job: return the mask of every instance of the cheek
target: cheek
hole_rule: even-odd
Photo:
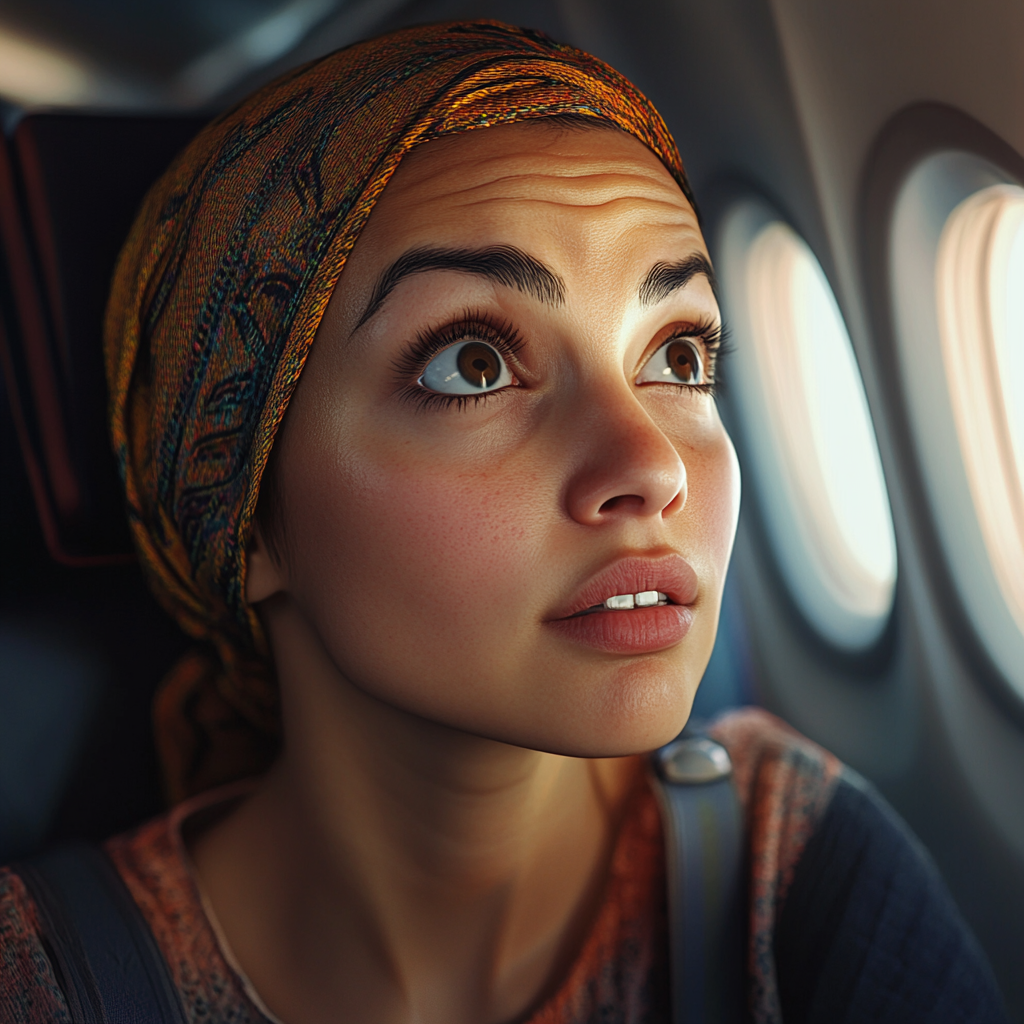
[[[731,553],[738,520],[741,490],[739,464],[731,439],[722,427],[713,444],[709,445],[696,461],[695,472],[689,475],[692,488],[695,519],[699,522],[702,544],[711,568],[720,579],[724,577]]]
[[[516,623],[501,631],[495,629],[505,609],[530,607],[536,545],[528,542],[543,503],[537,492],[541,484],[524,468],[477,458],[467,467],[458,458],[434,459],[419,445],[386,448],[371,444],[351,445],[341,458],[320,460],[296,478],[296,508],[288,510],[297,575],[292,588],[340,668],[355,678],[401,676],[427,659],[471,666],[477,674],[515,649]]]
[[[677,520],[681,532],[680,548],[697,571],[702,583],[701,592],[720,594],[731,553],[738,520],[741,486],[738,460],[731,439],[714,412],[704,424],[692,424],[689,431],[676,434],[673,440],[686,468],[687,494],[685,509]]]

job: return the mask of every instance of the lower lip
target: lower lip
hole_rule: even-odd
[[[609,653],[626,654],[650,653],[668,648],[680,642],[686,635],[691,625],[693,616],[691,609],[683,605],[664,605],[641,609],[596,612],[564,619],[549,620],[547,624],[569,640]]]

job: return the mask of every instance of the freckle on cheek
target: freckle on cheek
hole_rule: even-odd
[[[360,560],[386,566],[391,583],[420,589],[427,588],[440,600],[461,603],[474,591],[484,591],[496,596],[504,586],[515,590],[518,584],[516,568],[521,562],[522,534],[511,526],[519,518],[508,502],[499,500],[502,492],[497,481],[486,487],[477,481],[460,487],[447,476],[436,481],[396,476],[359,495],[349,496],[348,535],[364,551]]]

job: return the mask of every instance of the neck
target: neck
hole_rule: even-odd
[[[200,839],[194,851],[198,870],[234,952],[268,1006],[289,1024],[348,1018],[366,1021],[505,1021],[519,1016],[543,997],[576,950],[597,905],[619,813],[637,772],[632,760],[585,760],[519,748],[431,721],[370,696],[341,675],[294,606],[277,607],[271,629],[281,681],[286,738],[284,755],[259,792],[229,819]]]

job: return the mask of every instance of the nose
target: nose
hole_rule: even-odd
[[[605,396],[603,401],[592,393],[586,413],[576,417],[574,431],[579,439],[580,462],[569,480],[566,496],[566,510],[572,519],[584,525],[599,525],[628,518],[649,518],[662,517],[680,511],[685,504],[687,492],[686,468],[676,448],[632,394],[627,391]]]

